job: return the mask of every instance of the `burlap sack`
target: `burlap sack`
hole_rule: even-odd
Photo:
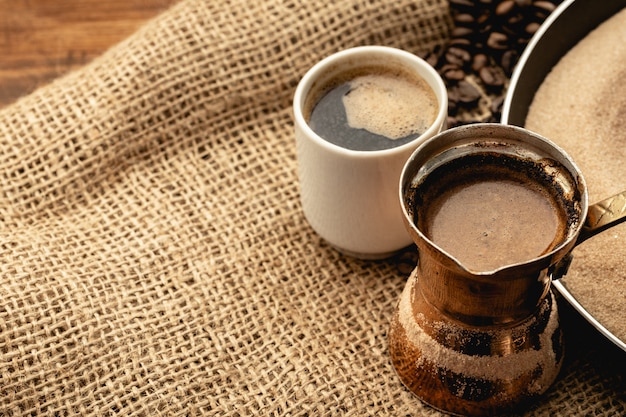
[[[386,44],[419,53],[445,42],[450,26],[445,0],[352,0],[338,3],[290,0],[232,1],[228,2],[183,0],[94,62],[0,111],[0,416],[127,415],[232,415],[303,416],[326,415],[438,415],[419,402],[400,384],[388,359],[386,335],[389,319],[406,278],[405,256],[382,262],[362,262],[341,255],[322,242],[304,220],[299,203],[290,105],[294,88],[305,71],[319,59],[340,49],[363,44]],[[610,347],[576,346],[560,381],[528,413],[534,415],[612,415],[624,411],[624,381],[607,358]]]

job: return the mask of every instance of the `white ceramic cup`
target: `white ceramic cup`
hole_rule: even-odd
[[[398,193],[400,173],[407,159],[422,142],[445,129],[447,120],[447,107],[448,103],[446,87],[437,72],[424,60],[403,50],[381,46],[361,46],[341,51],[320,61],[305,74],[296,89],[293,104],[301,202],[306,219],[315,231],[325,240],[341,252],[363,259],[382,259],[413,243],[404,225]],[[431,87],[438,101],[438,108],[434,122],[422,135],[406,144],[382,150],[370,151],[352,150],[329,142],[314,132],[307,122],[306,106],[310,106],[310,96],[319,86],[340,73],[360,67],[370,67],[374,65],[399,67],[418,75]]]

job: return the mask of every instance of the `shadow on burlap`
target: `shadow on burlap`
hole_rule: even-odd
[[[208,2],[183,0],[82,70],[68,75],[0,111],[0,251],[0,415],[331,415],[439,415],[407,393],[396,377],[387,355],[387,325],[407,275],[406,256],[381,262],[358,261],[336,253],[317,237],[304,220],[299,203],[290,105],[293,91],[302,74],[319,59],[341,49],[362,44],[383,44],[421,53],[445,42],[450,28],[447,4],[444,0],[313,2],[296,1]],[[612,347],[602,347],[602,361],[593,346],[576,348],[558,382],[528,414],[535,415],[611,415],[624,411],[624,381],[605,355]]]

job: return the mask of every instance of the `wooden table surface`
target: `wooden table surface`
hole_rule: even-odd
[[[176,2],[178,0],[0,0],[0,108],[71,70],[78,68],[134,32],[138,27]]]

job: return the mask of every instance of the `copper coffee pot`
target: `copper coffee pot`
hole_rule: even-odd
[[[573,248],[584,239],[624,220],[626,215],[625,193],[588,207],[586,186],[580,171],[568,155],[554,144],[541,136],[519,127],[481,123],[447,130],[421,145],[406,163],[400,182],[400,195],[406,225],[418,249],[419,260],[402,293],[392,320],[389,336],[389,346],[392,362],[399,377],[406,387],[426,403],[440,410],[459,415],[490,415],[511,412],[545,392],[556,378],[563,361],[563,340],[555,298],[551,290],[551,280],[559,278],[567,271]],[[416,224],[415,190],[423,179],[444,163],[466,155],[479,152],[506,154],[530,163],[542,170],[566,203],[566,222],[561,239],[551,250],[533,259],[487,271],[473,271],[431,241]]]

